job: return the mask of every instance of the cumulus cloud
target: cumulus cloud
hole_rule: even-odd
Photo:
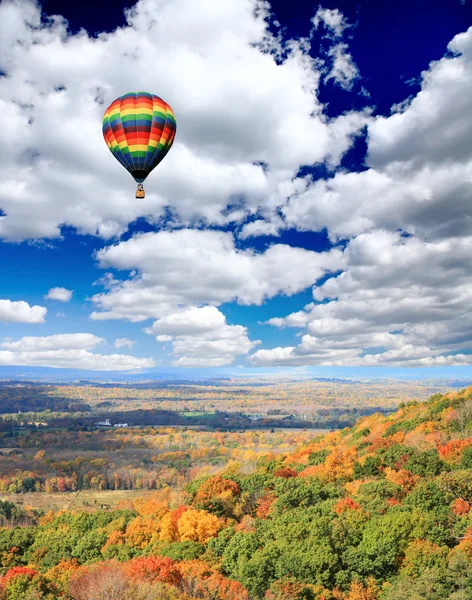
[[[113,285],[109,290],[93,296],[92,300],[98,309],[92,313],[92,318],[97,320],[122,318],[137,322],[150,318],[162,317],[174,313],[179,306],[210,304],[215,306],[235,300],[241,304],[260,304],[266,299],[279,294],[292,295],[310,286],[327,273],[337,271],[343,266],[343,255],[339,249],[318,253],[277,243],[259,255],[251,250],[240,250],[236,248],[232,234],[218,231],[184,229],[175,231],[142,234],[99,251],[97,257],[102,268],[111,268],[136,272],[133,276]]]
[[[268,321],[274,327],[293,327],[301,329],[303,334],[299,345],[259,350],[251,357],[255,364],[385,365],[435,366],[472,364],[472,324],[469,299],[472,276],[470,263],[472,210],[470,183],[472,179],[471,119],[468,100],[472,94],[472,32],[472,28],[453,39],[448,46],[449,54],[432,64],[422,75],[422,87],[418,94],[395,106],[391,115],[377,117],[368,124],[367,170],[360,173],[339,172],[331,179],[312,182],[304,191],[294,194],[283,210],[288,224],[299,229],[318,230],[326,227],[333,241],[342,238],[350,240],[344,254],[346,265],[342,274],[330,278],[313,290],[314,302],[298,312]]]
[[[313,288],[314,302],[303,309],[284,318],[273,318],[267,323],[276,327],[292,327],[308,331],[297,346],[257,351],[251,359],[257,364],[322,365],[374,365],[379,364],[420,366],[431,364],[472,364],[472,354],[467,353],[472,347],[472,319],[470,315],[469,289],[472,284],[472,268],[467,258],[472,250],[472,238],[456,238],[431,242],[386,231],[376,231],[359,236],[351,242],[345,252],[347,267],[343,273]]]
[[[126,338],[117,338],[115,341],[114,345],[117,349],[125,347],[130,348],[131,348],[137,343],[134,341],[130,340]]]
[[[105,343],[104,339],[88,333],[79,333],[77,334],[58,334],[45,337],[36,337],[28,336],[15,341],[6,341],[0,344],[0,365],[29,366],[38,366],[62,368],[72,368],[94,370],[120,370],[137,369],[154,366],[154,360],[147,358],[137,358],[119,354],[103,355],[92,352],[98,345]]]
[[[0,144],[0,237],[15,240],[58,237],[62,224],[106,238],[122,233],[129,223],[141,216],[155,222],[169,204],[179,222],[187,224],[198,218],[222,225],[237,216],[224,211],[228,204],[241,203],[238,219],[273,202],[281,185],[289,185],[301,165],[310,165],[329,160],[336,165],[366,121],[367,115],[356,113],[339,128],[337,119],[327,119],[316,96],[320,74],[306,41],[283,40],[269,32],[269,5],[259,0],[202,0],[197,3],[190,0],[141,0],[127,12],[127,26],[92,38],[83,30],[72,36],[63,17],[41,18],[40,6],[27,0],[17,2],[6,0],[0,4],[0,69],[7,74],[0,81],[0,107],[4,122]],[[178,124],[176,143],[163,164],[150,177],[145,200],[134,202],[132,178],[109,153],[101,136],[101,120],[106,105],[127,90],[143,88],[143,74],[148,89],[162,95],[175,110]],[[332,11],[318,14],[335,33],[345,28],[344,22]]]
[[[38,323],[44,323],[47,310],[46,308],[38,305],[30,306],[26,301],[13,301],[6,299],[0,299],[0,322],[7,323],[27,323],[31,324]]]
[[[302,191],[294,193],[282,211],[289,226],[307,230],[328,229],[331,239],[349,238],[377,228],[393,231],[400,229],[424,238],[435,239],[469,235],[472,221],[472,204],[470,200],[470,183],[472,175],[472,147],[469,142],[472,135],[472,124],[468,99],[472,96],[472,29],[455,36],[448,46],[449,55],[433,63],[422,75],[422,90],[388,117],[378,116],[368,124],[368,141],[367,170],[360,173],[338,172],[332,179],[314,181]]]
[[[47,299],[59,301],[64,302],[68,302],[72,299],[73,291],[62,287],[56,287],[50,289],[45,297]]]
[[[249,340],[246,327],[238,325],[227,325],[225,316],[215,307],[208,306],[204,307],[190,307],[179,312],[168,315],[156,321],[146,332],[153,335],[157,335],[156,339],[160,342],[172,341],[173,349],[172,354],[177,357],[173,362],[174,366],[199,367],[217,367],[231,364],[237,356],[245,355],[260,342]]]

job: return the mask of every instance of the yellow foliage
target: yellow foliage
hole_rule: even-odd
[[[132,520],[128,525],[125,535],[126,541],[131,547],[144,548],[153,541],[157,541],[160,529],[160,523],[157,519],[151,518],[144,518],[139,516]]]
[[[357,456],[355,448],[344,449],[340,448],[334,448],[328,456],[323,464],[308,467],[300,473],[300,477],[314,476],[318,477],[324,481],[335,481],[343,478],[347,479],[353,476],[354,464]]]
[[[191,540],[200,543],[205,544],[211,539],[217,536],[218,532],[222,529],[223,525],[219,518],[203,510],[197,510],[191,509],[183,513],[178,522],[178,532],[181,541]]]

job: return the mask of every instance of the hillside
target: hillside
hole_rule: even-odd
[[[0,504],[4,527],[0,530],[1,600],[67,599],[82,600],[297,600],[467,600],[472,594],[472,387],[455,394],[436,395],[423,403],[411,402],[389,416],[377,414],[362,418],[354,427],[332,432],[286,454],[270,454],[260,458],[253,469],[241,457],[182,487],[176,484],[108,511],[48,513],[42,516],[9,503]]]

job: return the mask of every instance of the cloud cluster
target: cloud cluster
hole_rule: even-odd
[[[380,116],[368,123],[368,139],[367,170],[361,173],[340,171],[331,179],[320,179],[293,195],[282,210],[287,224],[302,230],[319,230],[326,227],[332,239],[349,238],[374,229],[403,230],[421,238],[436,239],[470,235],[472,219],[472,203],[470,199],[470,183],[472,175],[472,124],[469,99],[472,94],[472,27],[466,32],[456,35],[448,47],[449,55],[433,63],[422,75],[422,89],[416,96],[404,103],[389,117]]]
[[[137,358],[119,354],[104,355],[91,352],[99,345],[105,343],[104,339],[88,333],[79,333],[75,334],[60,334],[44,337],[37,337],[27,336],[15,341],[6,341],[0,344],[0,365],[35,366],[97,370],[103,371],[137,369],[154,366],[154,360],[147,358]]]
[[[170,205],[177,221],[185,224],[199,218],[218,224],[234,221],[262,206],[280,203],[280,187],[289,187],[300,166],[329,161],[335,166],[366,122],[367,115],[352,112],[337,119],[327,119],[316,95],[321,74],[307,50],[307,41],[283,40],[268,31],[269,9],[263,0],[172,0],[141,0],[127,12],[127,26],[92,38],[83,30],[71,36],[63,17],[41,18],[40,6],[29,0],[6,0],[0,4],[0,68],[7,76],[0,78],[0,107],[4,120],[0,148],[0,237],[13,240],[58,237],[62,225],[69,225],[84,233],[98,234],[106,238],[119,234],[138,216],[156,221]],[[103,111],[112,100],[129,90],[143,87],[162,95],[177,114],[178,130],[174,148],[150,178],[145,200],[133,201],[133,180],[108,152],[100,131]],[[326,16],[322,19],[337,31],[345,26]],[[240,210],[225,211],[226,207],[240,204]]]
[[[129,240],[105,248],[96,254],[101,267],[130,271],[134,274],[121,282],[108,277],[104,282],[109,289],[96,295],[92,299],[98,309],[92,313],[92,319],[126,319],[136,322],[151,318],[158,318],[174,313],[179,306],[210,304],[216,306],[232,301],[248,305],[259,305],[266,299],[281,294],[292,295],[312,285],[321,277],[328,273],[340,270],[344,265],[342,252],[336,248],[322,254],[281,244],[273,245],[263,253],[256,253],[250,250],[238,250],[232,234],[219,231],[185,229],[137,235]]]
[[[257,351],[251,359],[257,364],[375,365],[379,364],[420,366],[438,364],[472,364],[472,354],[464,354],[464,350],[470,349],[472,330],[469,295],[472,284],[472,267],[468,258],[472,249],[472,238],[459,238],[430,242],[425,242],[413,237],[403,237],[398,233],[376,231],[359,236],[351,242],[345,252],[347,267],[345,272],[312,289],[315,301],[303,310],[285,317],[271,319],[268,324],[278,327],[293,327],[307,331],[298,346]]]
[[[171,314],[156,321],[146,332],[156,336],[157,342],[172,342],[173,350],[172,354],[177,357],[172,364],[176,366],[197,367],[203,366],[210,367],[217,367],[231,364],[236,357],[247,354],[259,341],[252,342],[248,337],[246,328],[239,325],[228,325],[224,315],[215,307],[207,306],[205,307],[191,307],[176,313]]]
[[[26,301],[12,301],[8,299],[0,299],[0,323],[30,323],[28,324],[44,323],[47,310],[46,308],[38,305],[30,306]]]

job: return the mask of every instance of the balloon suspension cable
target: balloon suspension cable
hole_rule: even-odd
[[[142,183],[138,183],[137,186],[137,190],[142,191],[144,191],[144,187]]]

